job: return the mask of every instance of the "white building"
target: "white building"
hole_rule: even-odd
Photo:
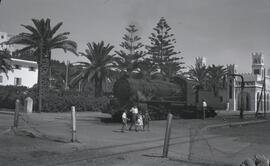
[[[243,100],[244,98],[243,104],[244,108],[242,109],[249,111],[263,111],[264,109],[264,100],[265,98],[266,110],[264,111],[270,111],[270,78],[269,71],[267,74],[267,69],[265,69],[264,58],[263,54],[259,53],[253,53],[252,56],[252,64],[251,69],[252,69],[251,73],[245,73],[239,74],[243,76],[244,80],[245,87],[243,91]],[[240,104],[241,98],[241,80],[238,76],[237,78],[231,78],[229,81],[229,96],[230,110],[239,110],[240,108],[241,102]],[[265,78],[266,90],[265,94],[266,96],[264,98],[263,86],[264,82],[264,78]],[[236,72],[235,68],[232,64],[230,67],[231,69],[230,71],[234,73]],[[270,70],[269,68],[268,71]]]
[[[13,71],[8,71],[8,77],[6,77],[5,73],[0,73],[0,85],[6,86],[5,85],[25,86],[30,88],[31,87],[35,84],[37,83],[38,73],[38,67],[37,63],[33,61],[23,60],[19,59],[11,58],[12,61]],[[8,49],[11,53],[15,50],[15,47],[12,45],[6,45],[4,42],[8,41],[10,37],[11,36],[4,32],[0,32],[0,50]]]
[[[31,87],[35,84],[37,83],[38,73],[38,68],[37,63],[33,61],[29,61],[25,60],[17,59],[12,58],[13,71],[8,71],[8,79],[5,74],[6,73],[0,73],[0,85],[9,85],[22,86]]]
[[[194,83],[190,82],[187,83],[192,85],[187,85],[187,105],[193,105],[198,103],[200,105],[202,100],[206,98],[208,105],[216,109],[225,109],[234,111],[236,110],[240,110],[241,106],[241,78],[238,76],[233,77],[229,75],[236,74],[240,75],[244,78],[243,101],[243,111],[256,111],[263,112],[264,110],[270,112],[270,69],[266,69],[264,62],[264,57],[262,53],[253,53],[251,57],[251,67],[250,65],[251,72],[247,73],[237,73],[236,65],[227,65],[228,74],[227,78],[224,85],[219,90],[218,96],[215,96],[211,90],[207,89],[199,91],[197,103],[195,99],[195,94],[193,88]],[[203,57],[199,57],[195,59],[197,64],[201,66],[206,66],[206,59]],[[265,92],[263,88],[264,84],[264,80],[266,85]]]

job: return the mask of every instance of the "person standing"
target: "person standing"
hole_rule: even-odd
[[[121,132],[124,132],[127,128],[127,122],[128,120],[126,110],[125,110],[122,115],[122,125]]]
[[[148,111],[149,110],[146,110],[143,118],[143,130],[144,132],[146,125],[147,127],[147,131],[151,131],[149,129],[149,121],[151,120],[150,115]]]
[[[131,124],[130,125],[129,130],[131,130],[134,125],[135,127],[135,131],[137,131],[136,123],[138,112],[138,110],[137,105],[134,105],[131,109],[130,111],[132,114]]]
[[[205,99],[203,99],[202,104],[202,110],[203,116],[203,120],[205,120],[206,113],[207,107],[207,101],[206,103]]]
[[[136,127],[137,130],[136,131],[139,129],[139,130],[143,131],[143,117],[141,113],[139,113],[137,118]]]

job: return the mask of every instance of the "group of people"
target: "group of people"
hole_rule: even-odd
[[[148,132],[149,130],[149,122],[151,119],[148,110],[146,109],[141,108],[141,110],[139,110],[137,104],[136,104],[129,110],[131,114],[131,119],[128,118],[127,115],[127,110],[124,110],[123,114],[122,112],[122,127],[121,131],[124,132],[126,129],[127,131],[127,124],[128,120],[132,120],[131,121],[130,126],[129,128],[129,131],[131,131],[134,125],[135,129],[135,131],[145,131],[146,127]],[[146,107],[148,106],[143,106]]]

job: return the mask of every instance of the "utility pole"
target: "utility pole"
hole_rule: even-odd
[[[237,76],[241,78],[241,89],[240,93],[241,95],[241,99],[240,104],[241,102],[240,111],[240,119],[243,119],[244,105],[243,92],[245,84],[244,83],[244,79],[242,75],[238,74],[229,74],[234,77]]]
[[[69,67],[69,61],[67,61],[66,68],[65,81],[65,90],[68,90],[69,89],[68,85],[68,81]]]
[[[51,70],[52,72],[51,67],[51,66],[50,64],[49,71],[49,87],[52,88],[52,77]]]
[[[264,89],[264,118],[266,118],[266,70],[264,67],[264,87],[263,85]]]

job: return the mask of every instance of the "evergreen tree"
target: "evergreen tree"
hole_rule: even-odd
[[[120,57],[118,61],[119,69],[120,67],[121,72],[129,76],[131,76],[134,71],[138,71],[138,65],[140,58],[142,58],[145,54],[145,52],[140,50],[144,45],[140,42],[141,38],[140,37],[136,35],[136,33],[138,30],[135,25],[129,25],[126,29],[127,32],[128,33],[124,34],[123,40],[125,41],[121,42],[120,47],[122,47],[123,50],[117,51],[115,51]]]
[[[144,58],[141,62],[140,60],[139,67],[140,71],[139,72],[139,78],[147,79],[148,80],[152,79],[155,75],[153,74],[157,71],[156,69],[156,65],[154,65],[150,58]]]
[[[151,35],[149,38],[151,42],[151,46],[146,46],[146,48],[150,57],[154,63],[157,67],[157,68],[163,76],[167,77],[171,77],[175,75],[182,69],[183,69],[182,64],[185,64],[179,60],[183,60],[183,57],[176,57],[176,55],[180,53],[179,51],[175,51],[175,46],[173,45],[177,42],[176,41],[173,37],[175,35],[170,33],[171,27],[167,24],[166,20],[162,17],[157,24],[157,26],[152,29],[156,32],[155,33],[151,33]]]

